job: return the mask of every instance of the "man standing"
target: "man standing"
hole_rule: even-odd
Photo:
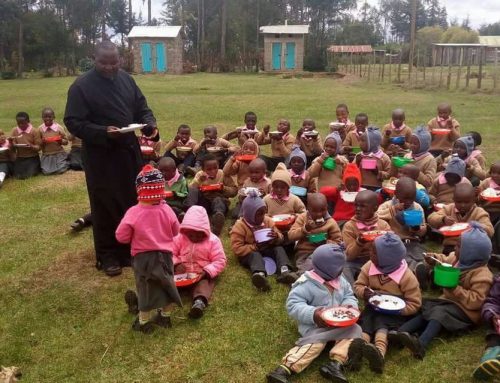
[[[120,69],[120,56],[117,48],[112,42],[102,42],[96,48],[94,55],[95,67],[78,78],[69,89],[64,121],[69,131],[74,135],[82,139],[82,154],[93,223],[93,231],[96,256],[96,267],[103,270],[109,277],[121,274],[121,267],[130,266],[130,247],[117,243],[114,232],[127,209],[136,203],[135,179],[140,170],[142,162],[138,140],[133,132],[120,133],[120,128],[133,123],[145,123],[143,130],[148,135],[156,126],[156,121],[142,93],[131,76]]]

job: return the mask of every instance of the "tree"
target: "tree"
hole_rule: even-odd
[[[463,28],[459,27],[451,27],[443,33],[440,43],[479,43],[479,34],[475,31],[469,31]]]
[[[489,24],[484,24],[479,28],[479,32],[481,36],[496,36],[500,35],[500,22],[495,22],[497,23]]]
[[[111,0],[109,10],[107,15],[107,19],[109,27],[113,29],[114,33],[120,35],[122,48],[126,47],[125,46],[124,37],[129,33],[132,25],[130,24],[129,20],[131,20],[129,14],[127,0]]]
[[[427,65],[431,64],[430,62],[433,43],[439,43],[442,39],[444,31],[441,27],[433,26],[431,27],[425,27],[417,31],[416,38],[416,46],[418,51],[424,56],[427,61]]]

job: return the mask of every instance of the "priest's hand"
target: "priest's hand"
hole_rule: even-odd
[[[117,139],[120,135],[120,128],[119,128],[115,126],[108,126],[107,129],[107,136],[112,139]]]

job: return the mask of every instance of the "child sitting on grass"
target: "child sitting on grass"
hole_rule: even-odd
[[[428,129],[432,137],[430,152],[436,157],[441,154],[444,150],[448,150],[452,149],[454,143],[460,136],[460,126],[457,120],[456,120],[451,116],[452,112],[451,104],[446,103],[442,103],[438,105],[437,110],[438,116],[428,122]],[[441,130],[445,129],[448,130],[448,134],[443,135],[432,132],[437,129]]]
[[[321,188],[327,186],[339,187],[342,182],[342,177],[345,167],[348,163],[348,160],[343,156],[338,153],[342,153],[342,144],[341,139],[337,132],[329,134],[326,138],[323,146],[324,150],[322,154],[314,160],[308,170],[311,177],[318,177],[318,187]]]
[[[178,127],[176,135],[173,139],[166,144],[165,150],[164,157],[168,157],[172,158],[175,162],[180,172],[184,173],[188,167],[193,167],[195,163],[195,155],[193,152],[194,148],[197,146],[197,142],[191,137],[191,128],[187,125],[183,124]],[[178,148],[190,148],[191,150],[187,149],[187,151],[182,151]],[[176,154],[174,154],[174,149],[176,150]]]
[[[363,331],[363,338],[354,340],[353,345],[353,354],[362,355],[369,361],[370,369],[377,373],[383,373],[386,352],[388,347],[388,332],[396,330],[410,318],[419,311],[422,303],[422,297],[418,282],[413,272],[409,269],[404,257],[406,249],[400,238],[395,233],[388,233],[375,239],[374,248],[369,261],[362,267],[361,272],[354,285],[354,290],[358,299],[364,299],[365,307],[358,322]],[[368,300],[377,294],[386,294],[400,297],[407,304],[399,314],[393,314],[376,311]]]
[[[398,178],[405,177],[411,178],[415,181],[416,185],[416,197],[415,201],[424,208],[424,211],[430,207],[430,197],[427,192],[426,188],[418,182],[419,177],[421,173],[417,166],[413,164],[407,164],[399,168],[398,174]]]
[[[341,246],[334,244],[325,244],[315,249],[312,258],[313,269],[302,275],[293,285],[287,299],[286,306],[288,315],[298,322],[298,330],[301,336],[295,344],[282,359],[282,364],[266,376],[268,383],[288,383],[293,375],[300,373],[310,365],[322,352],[329,342],[335,342],[334,347],[330,349],[329,354],[330,361],[320,368],[320,375],[332,382],[348,382],[343,372],[344,368],[354,356],[350,349],[353,339],[361,337],[361,328],[356,324],[346,327],[329,327],[323,319],[322,315],[325,309],[338,306],[358,307],[358,303],[350,285],[342,275],[342,271],[345,263],[345,255]]]
[[[283,235],[276,229],[272,219],[266,216],[267,209],[263,200],[255,193],[251,192],[245,199],[242,204],[241,211],[241,217],[233,226],[230,234],[231,248],[233,252],[238,258],[240,264],[249,269],[252,274],[252,284],[258,289],[262,291],[269,291],[270,289],[263,257],[270,257],[276,264],[278,276],[276,280],[280,283],[289,284],[296,280],[297,276],[293,271],[293,267],[287,254],[281,244],[283,241]],[[269,241],[260,242],[256,242],[254,232],[266,228],[271,229],[268,234]]]
[[[449,226],[458,223],[467,223],[471,221],[477,221],[482,227],[489,237],[492,237],[494,230],[488,214],[484,209],[476,205],[476,196],[474,188],[469,184],[458,184],[454,192],[453,203],[447,205],[443,208],[429,215],[428,219],[428,223],[431,228],[437,230],[444,226]],[[456,244],[459,240],[459,237],[445,237],[443,241],[443,254],[448,255],[454,249]]]
[[[307,194],[317,192],[317,179],[311,176],[308,170],[306,170],[306,165],[307,161],[305,153],[301,151],[299,147],[295,146],[287,159],[287,163],[292,182],[291,187],[291,192],[296,195],[305,203],[307,199]]]
[[[489,173],[490,177],[482,181],[476,191],[479,195],[479,206],[483,208],[490,216],[490,220],[495,229],[495,234],[493,240],[493,254],[500,254],[500,202],[494,202],[485,200],[480,194],[487,189],[493,189],[500,194],[500,160],[491,165]]]
[[[164,177],[165,183],[165,191],[167,192],[166,201],[168,205],[172,208],[180,222],[182,222],[184,201],[188,194],[188,190],[187,181],[183,174],[177,169],[175,162],[171,157],[162,157],[158,163],[158,168]],[[172,195],[169,195],[171,191]]]
[[[210,231],[210,223],[205,209],[200,206],[193,206],[188,209],[180,226],[179,233],[174,239],[172,249],[175,274],[194,273],[201,276],[200,280],[191,287],[192,305],[189,316],[194,319],[200,318],[203,314],[206,307],[207,307],[215,287],[216,277],[224,270],[227,261],[221,241],[217,236]]]
[[[247,139],[243,144],[240,150],[236,152],[233,156],[229,157],[223,168],[224,175],[230,177],[236,176],[236,182],[239,190],[242,187],[244,182],[248,179],[249,175],[249,161],[245,161],[237,159],[239,155],[246,155],[251,156],[255,159],[259,153],[259,148],[256,142],[252,139]]]
[[[250,111],[245,113],[244,120],[245,125],[236,128],[232,131],[225,134],[222,138],[228,141],[238,138],[238,144],[241,148],[248,139],[254,139],[258,131],[256,126],[257,120],[257,116],[254,112]],[[250,133],[245,133],[244,131],[248,132]]]
[[[196,156],[194,169],[192,168],[187,168],[186,171],[191,175],[199,171],[199,166],[201,163],[201,159],[208,154],[212,154],[209,151],[213,148],[218,148],[220,151],[212,153],[217,159],[221,168],[222,168],[228,158],[228,156],[234,154],[239,148],[223,138],[218,137],[217,126],[209,125],[204,128],[204,139],[196,145],[193,151]]]
[[[343,141],[343,153],[351,153],[353,150],[353,148],[360,148],[360,138],[365,132],[369,122],[367,114],[363,113],[358,113],[355,118],[355,124],[354,128],[347,133],[346,137]]]
[[[300,274],[311,269],[312,265],[310,256],[317,247],[325,243],[342,243],[342,238],[340,228],[332,217],[328,214],[327,207],[327,202],[325,196],[319,193],[308,194],[307,201],[307,212],[298,215],[288,233],[288,239],[291,241],[297,241],[295,247],[295,255],[296,265]],[[313,241],[308,237],[315,234],[324,234],[324,239],[319,241]]]
[[[342,142],[346,137],[347,133],[355,129],[355,125],[349,118],[349,108],[345,103],[341,103],[336,106],[336,121],[334,121],[329,124],[331,132],[337,131],[342,138]],[[344,124],[341,128],[337,130],[331,130],[337,123]]]
[[[196,205],[204,206],[211,218],[212,230],[215,235],[219,236],[223,228],[227,211],[230,203],[229,198],[234,197],[237,193],[237,188],[232,178],[224,176],[223,171],[219,168],[219,164],[217,158],[210,154],[208,154],[201,159],[202,170],[197,172],[188,189],[188,194],[184,204],[186,208]]]
[[[183,306],[174,281],[174,270],[171,251],[173,238],[179,233],[179,224],[173,210],[163,201],[164,195],[164,180],[161,172],[147,164],[137,176],[136,183],[138,199],[138,204],[130,208],[126,213],[116,230],[116,238],[118,242],[125,244],[131,244],[132,264],[135,278],[137,294],[130,290],[125,293],[125,300],[129,307],[129,312],[134,313],[138,310],[139,314],[132,326],[133,330],[149,334],[154,330],[154,324],[163,327],[171,327],[170,312],[173,303]]]
[[[264,155],[259,156],[266,162],[267,168],[271,172],[275,170],[278,164],[285,161],[286,157],[290,154],[296,138],[290,132],[290,122],[285,119],[280,119],[278,122],[277,130],[280,134],[270,136],[270,126],[266,125],[263,129],[263,132],[258,134],[256,138],[257,145],[271,145],[271,157]]]
[[[470,156],[473,158],[477,159],[478,162],[482,169],[487,169],[486,160],[482,152],[478,147],[482,144],[482,137],[480,133],[475,131],[470,131],[466,133],[466,136],[470,136],[473,138],[474,142],[474,148]]]
[[[355,216],[344,224],[342,235],[346,248],[346,257],[347,261],[344,270],[344,276],[352,286],[362,268],[368,261],[374,244],[363,236],[364,232],[376,230],[389,231],[392,229],[387,222],[379,218],[377,214],[378,204],[378,197],[376,193],[368,190],[358,192],[354,202],[355,210]]]
[[[42,141],[41,149],[42,153],[40,161],[42,173],[45,175],[62,174],[68,170],[69,166],[67,159],[68,155],[63,147],[69,143],[63,128],[54,121],[55,117],[54,111],[50,108],[45,108],[42,112],[42,118],[44,123],[38,127]]]
[[[319,133],[315,136],[308,136],[308,132],[316,131],[316,126],[314,120],[310,119],[304,119],[302,125],[303,126],[299,130],[296,137],[296,143],[304,153],[307,159],[306,163],[306,167],[310,166],[313,160],[323,152],[322,141],[321,136]]]
[[[42,143],[40,131],[31,125],[29,115],[24,112],[19,112],[16,116],[17,127],[13,128],[9,139],[11,144],[15,149],[16,154],[12,170],[14,178],[21,179],[26,179],[38,175],[40,172],[40,160],[39,153]]]
[[[441,203],[448,204],[453,202],[453,196],[456,186],[460,184],[467,184],[471,185],[470,181],[464,177],[466,164],[462,160],[457,157],[453,157],[448,163],[444,172],[439,173],[433,182],[429,190],[429,194],[432,204]]]
[[[471,230],[463,232],[455,248],[455,252],[447,256],[440,254],[426,254],[426,263],[431,267],[437,262],[430,256],[452,265],[460,270],[460,277],[458,286],[454,288],[443,288],[443,294],[437,299],[424,299],[421,313],[404,324],[399,328],[397,338],[404,345],[412,351],[414,358],[424,359],[426,349],[432,340],[444,329],[455,334],[460,335],[475,325],[479,324],[481,317],[481,308],[491,287],[493,277],[487,266],[491,251],[491,240],[478,222],[471,221]],[[417,337],[410,335],[417,332],[421,335]]]
[[[146,164],[152,161],[156,163],[161,156],[161,152],[163,144],[161,140],[160,135],[158,128],[156,128],[146,131],[141,131],[141,135],[137,137],[141,150],[143,162]]]
[[[409,143],[412,132],[411,128],[405,124],[405,113],[403,109],[395,109],[392,113],[392,118],[391,122],[383,127],[382,132],[383,139],[381,145],[387,155],[391,156],[396,155],[401,151],[409,148]]]
[[[15,157],[15,153],[11,144],[2,130],[0,130],[0,189],[3,184],[6,178],[11,175],[12,168]]]

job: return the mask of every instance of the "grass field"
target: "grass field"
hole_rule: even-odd
[[[69,233],[69,223],[89,209],[83,173],[69,172],[61,176],[40,177],[24,181],[7,180],[0,193],[0,366],[21,366],[26,382],[262,382],[267,371],[273,368],[298,337],[296,326],[287,316],[284,304],[288,289],[272,281],[272,291],[267,294],[258,293],[251,285],[248,273],[238,266],[229,248],[227,235],[222,236],[230,263],[218,282],[212,304],[202,319],[195,323],[187,318],[189,301],[186,296],[186,307],[174,311],[173,329],[156,331],[151,337],[136,333],[129,328],[133,319],[127,312],[123,299],[123,291],[134,286],[132,271],[127,269],[122,276],[110,279],[95,271],[91,231],[75,235]],[[260,125],[267,123],[274,125],[281,116],[290,119],[293,131],[297,130],[302,118],[313,117],[324,136],[328,123],[335,118],[335,104],[345,101],[350,106],[352,118],[357,112],[367,112],[371,122],[381,125],[389,121],[392,108],[404,107],[409,125],[426,122],[435,115],[436,104],[449,100],[464,131],[477,130],[483,134],[483,148],[490,162],[498,157],[498,96],[479,94],[415,91],[409,92],[396,87],[325,78],[295,79],[255,75],[219,75],[197,74],[176,77],[140,76],[136,78],[157,118],[164,140],[171,137],[180,123],[189,123],[198,138],[205,124],[216,124],[222,133],[242,123],[244,113],[250,109],[257,113]],[[362,372],[347,374],[351,382],[437,382],[467,382],[484,349],[483,333],[481,329],[459,338],[445,337],[434,341],[424,362],[416,361],[405,351],[389,351],[384,376],[374,376],[365,365]],[[73,78],[12,81],[0,81],[0,127],[7,132],[14,125],[16,112],[23,110],[31,114],[33,125],[39,125],[42,106],[52,105],[60,121],[63,115],[67,89]],[[326,353],[294,381],[301,382],[322,382],[317,368],[328,359]]]

